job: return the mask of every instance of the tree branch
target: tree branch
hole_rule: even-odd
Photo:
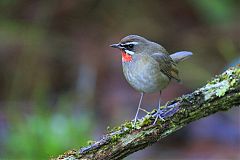
[[[164,117],[165,121],[158,121],[158,124],[153,126],[154,117],[151,116],[157,111],[153,109],[153,111],[137,121],[136,128],[132,128],[132,122],[127,122],[118,127],[117,127],[104,136],[98,141],[86,147],[84,147],[77,151],[73,150],[67,152],[55,159],[76,160],[118,160],[123,158],[134,152],[145,148],[183,127],[189,123],[210,115],[220,111],[225,111],[235,106],[240,106],[240,65],[237,66],[229,69],[220,75],[217,76],[201,88],[191,93],[175,99],[167,103],[168,105],[163,108],[164,112],[162,116]]]

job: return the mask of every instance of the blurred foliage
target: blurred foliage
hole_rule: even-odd
[[[46,159],[50,157],[55,157],[60,153],[69,149],[75,148],[77,149],[81,146],[87,145],[87,141],[92,138],[92,129],[94,127],[90,113],[83,110],[79,111],[75,110],[72,114],[72,98],[64,97],[62,96],[59,101],[57,105],[58,107],[52,111],[49,110],[50,106],[46,100],[37,100],[35,104],[29,106],[35,107],[35,111],[30,111],[26,108],[21,108],[26,110],[24,112],[18,109],[17,107],[22,104],[10,103],[8,104],[9,108],[6,112],[8,115],[7,130],[7,134],[1,135],[3,139],[2,143],[5,147],[1,149],[2,158],[10,159],[14,159],[18,156],[18,159]],[[13,108],[16,108],[15,112],[12,111]],[[65,109],[69,107],[69,111]]]
[[[10,134],[5,137],[9,139],[6,143],[7,148],[3,154],[2,158],[13,159],[17,157],[20,159],[46,159],[50,157],[56,157],[58,153],[75,147],[76,149],[83,145],[87,145],[87,140],[91,138],[89,127],[91,124],[87,115],[79,117],[72,117],[71,115],[67,116],[61,113],[55,113],[51,115],[46,115],[38,114],[29,116],[24,120],[20,123],[8,124],[14,126],[9,130]]]
[[[237,14],[236,14],[239,8],[237,7],[236,3],[239,3],[235,0],[220,0],[222,1],[216,0],[190,0],[188,1],[194,5],[194,7],[199,11],[197,12],[203,16],[200,17],[202,17],[210,24],[228,24],[228,23],[233,21],[236,18]]]
[[[172,83],[163,94],[163,100],[172,99],[202,85],[215,74],[220,72],[228,65],[239,63],[240,40],[239,23],[240,14],[239,9],[240,3],[236,0],[189,0],[181,1],[177,0],[163,1],[152,0],[146,1],[142,0],[116,1],[86,0],[35,1],[31,0],[0,0],[0,7],[0,149],[0,159],[45,159],[50,156],[54,156],[70,148],[86,144],[87,140],[94,139],[92,135],[101,135],[107,126],[132,118],[138,96],[129,86],[124,79],[121,72],[121,56],[107,46],[112,43],[129,34],[138,34],[160,43],[171,53],[180,50],[191,50],[195,55],[184,63],[180,64],[180,77],[184,80],[182,84]],[[176,141],[168,140],[167,145],[172,145],[171,150],[182,148],[176,144],[180,138]],[[149,157],[154,157],[151,153],[144,156],[140,155],[137,159]],[[189,144],[189,148],[198,144],[193,140]],[[153,105],[154,98],[145,98]],[[182,142],[187,134],[180,134]],[[236,118],[237,113],[229,115]],[[159,157],[159,148],[155,156]],[[173,155],[167,153],[160,155]]]

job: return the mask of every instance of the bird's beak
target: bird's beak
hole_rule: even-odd
[[[125,48],[124,47],[120,45],[122,44],[113,44],[109,46],[111,47],[121,49]]]

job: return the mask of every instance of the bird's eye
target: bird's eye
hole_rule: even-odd
[[[134,45],[133,44],[129,44],[128,46],[131,50],[132,49]]]
[[[133,44],[129,44],[124,46],[127,50],[132,50],[134,46]]]

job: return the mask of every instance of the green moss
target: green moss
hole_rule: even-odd
[[[111,142],[113,142],[119,139],[120,137],[121,139],[121,135],[120,134],[116,134],[112,136],[111,137]]]
[[[134,129],[133,124],[131,121],[125,121],[125,123],[124,123],[120,126],[119,126],[112,128],[108,126],[107,128],[108,134],[116,132],[122,130],[120,131],[128,132],[133,129]]]
[[[208,82],[208,84],[202,89],[201,90],[204,94],[205,101],[206,100],[210,100],[215,94],[217,97],[221,97],[224,96],[227,91],[230,90],[230,87],[233,87],[239,83],[240,73],[240,67],[234,67],[236,68],[231,68],[226,71],[221,75],[220,76],[216,76],[212,81]]]
[[[150,121],[151,116],[150,115],[146,115],[146,116],[140,119],[138,119],[134,127],[132,123],[132,129],[141,129],[142,127],[147,125],[150,124],[151,119]]]
[[[62,160],[77,160],[75,156],[71,155],[71,156],[65,158]]]
[[[129,129],[134,129],[131,121],[128,121],[124,123],[124,127],[128,128]]]
[[[240,65],[237,70],[236,68],[236,75],[239,76],[240,76]]]
[[[220,84],[222,85],[219,85],[219,89],[218,87],[215,92],[216,92],[216,96],[220,97],[225,95],[225,93],[229,90],[230,86],[228,81],[226,80],[222,81]]]

